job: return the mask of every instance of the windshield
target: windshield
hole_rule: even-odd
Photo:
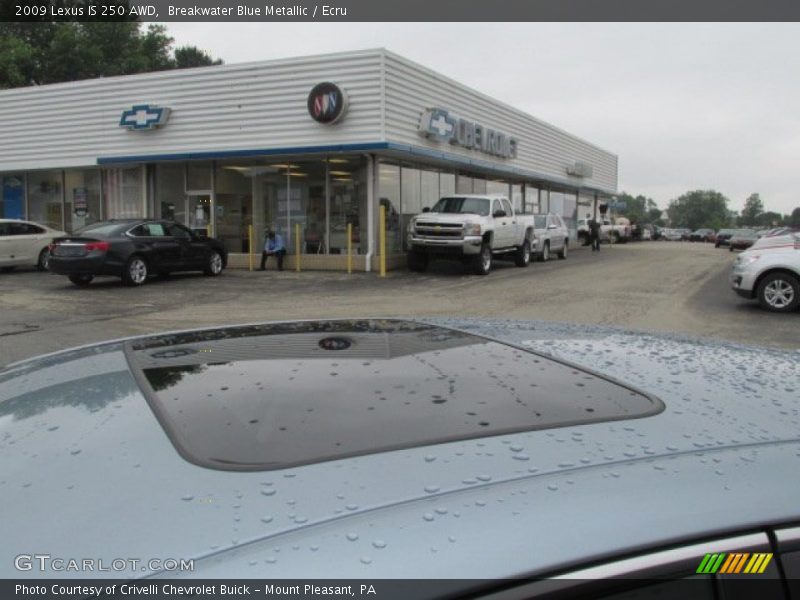
[[[432,212],[440,213],[461,214],[476,214],[482,216],[488,216],[490,213],[490,203],[489,199],[483,198],[459,197],[447,197],[439,200],[432,209]]]

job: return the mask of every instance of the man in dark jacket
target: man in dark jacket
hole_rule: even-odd
[[[590,236],[589,237],[593,252],[596,251],[600,252],[600,223],[595,219],[591,219],[588,224],[590,232]]]

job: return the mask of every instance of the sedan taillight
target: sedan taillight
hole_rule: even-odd
[[[110,248],[110,243],[106,241],[99,241],[97,242],[89,242],[85,244],[85,248],[87,252],[95,251],[96,250],[104,252]]]

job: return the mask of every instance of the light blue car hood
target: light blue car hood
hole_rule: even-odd
[[[579,562],[669,543],[800,519],[800,353],[767,350],[597,328],[532,322],[425,320],[525,346],[557,356],[631,384],[663,400],[667,410],[653,417],[513,434],[382,453],[269,472],[225,472],[192,465],[176,452],[130,374],[120,342],[70,351],[17,364],[0,374],[0,494],[6,514],[0,525],[0,577],[138,577],[155,574],[149,559],[194,559],[194,570],[167,576],[259,578],[499,578],[523,574],[547,574]],[[18,556],[40,554],[62,559],[139,560],[135,570],[82,572],[14,568]]]

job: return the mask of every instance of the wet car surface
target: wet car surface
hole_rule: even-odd
[[[381,403],[395,404],[392,432],[377,421],[347,430],[347,436],[370,443],[343,457],[317,455],[292,466],[242,465],[213,453],[223,464],[201,466],[184,458],[142,389],[141,377],[162,359],[173,368],[156,376],[160,403],[174,404],[176,416],[191,406],[209,418],[208,436],[214,438],[229,422],[205,411],[207,394],[246,397],[233,387],[258,387],[250,376],[221,381],[216,390],[200,377],[196,389],[177,376],[175,366],[199,363],[224,369],[270,355],[269,337],[245,336],[246,348],[224,333],[159,336],[78,349],[13,365],[0,376],[0,491],[9,506],[26,506],[26,512],[0,525],[4,545],[0,562],[6,570],[23,545],[66,556],[166,556],[196,559],[196,571],[182,575],[207,577],[504,578],[523,574],[543,575],[631,552],[800,521],[800,422],[798,354],[590,327],[529,322],[445,320],[429,321],[458,331],[419,327],[418,334],[452,337],[433,349],[418,340],[398,346],[410,357],[434,358],[436,352],[462,352],[465,332],[506,342],[490,349],[477,364],[457,361],[462,369],[484,367],[477,380],[486,389],[449,391],[453,377],[433,360],[388,376],[355,404],[359,413],[379,412]],[[466,415],[495,393],[515,407],[537,397],[537,372],[551,357],[574,365],[544,397],[562,392],[585,412],[586,377],[625,384],[602,392],[602,401],[625,413],[631,393],[648,409],[639,414],[554,422],[540,429],[526,424],[481,433],[494,416]],[[320,375],[306,380],[319,408],[333,395],[320,386],[348,388],[343,357],[360,345],[358,332],[323,329],[295,335],[312,336]],[[396,447],[386,439],[414,425],[396,418],[407,402],[432,410],[456,406],[475,427],[460,439],[413,440],[414,447]],[[287,361],[260,384],[264,389],[282,379],[303,390],[302,367],[291,363],[313,347],[298,338],[274,340]],[[248,403],[222,403],[222,415],[244,428],[254,417]],[[370,368],[393,355],[386,331],[380,356],[353,356],[353,367]],[[351,347],[332,351],[319,345],[328,339],[350,338]],[[269,430],[269,436],[286,435],[291,449],[293,430]],[[506,368],[515,361],[528,361],[522,372]],[[432,382],[443,388],[417,399]],[[44,522],[37,515],[57,513],[60,518]],[[372,330],[393,326],[391,321],[379,321]]]

